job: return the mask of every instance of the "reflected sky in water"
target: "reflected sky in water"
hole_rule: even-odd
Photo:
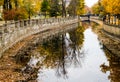
[[[47,60],[40,63],[46,62],[47,63],[49,62],[50,65],[46,65],[45,67],[44,64],[40,70],[39,68],[38,79],[37,77],[38,82],[111,82],[108,80],[109,72],[103,73],[100,68],[101,64],[105,63],[105,65],[108,65],[107,59],[106,59],[104,51],[102,50],[102,46],[99,41],[98,38],[98,37],[94,32],[93,34],[92,30],[90,26],[89,28],[85,30],[83,36],[77,34],[79,33],[74,33],[74,30],[72,33],[68,33],[70,32],[64,34],[61,39],[58,39],[58,38],[50,43],[56,45],[56,47],[52,46],[54,47],[50,49],[48,49],[51,45],[44,44],[48,46],[47,47],[46,50],[44,46],[44,48],[47,52],[44,58],[41,58],[42,59],[46,58],[46,56],[48,60],[49,58],[49,61]],[[54,44],[53,42],[57,42],[55,41],[60,41],[61,44],[59,45]],[[82,40],[81,43],[79,39],[78,39],[79,36],[83,38],[80,39]],[[59,48],[64,48],[61,50],[56,48],[59,46]],[[62,54],[62,58],[59,54],[60,54],[63,53],[65,54]],[[53,51],[55,51],[51,49],[56,49],[55,53]],[[53,58],[49,56],[52,54]],[[53,53],[49,54],[47,53],[52,52],[53,52]],[[60,52],[56,51],[59,50],[60,50]],[[67,52],[65,51],[66,49],[67,51]],[[59,56],[57,57],[56,55],[57,55]],[[63,46],[61,45],[64,44]],[[72,39],[71,37],[72,35]],[[44,53],[45,51],[42,53]],[[58,54],[54,54],[56,53]],[[43,55],[41,56],[43,57]],[[77,39],[79,40],[76,40]],[[57,59],[54,59],[55,58]]]

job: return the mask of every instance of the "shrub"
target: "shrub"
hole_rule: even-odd
[[[28,14],[27,14],[26,10],[21,8],[22,9],[16,9],[18,10],[14,9],[7,11],[5,9],[3,14],[5,14],[3,16],[4,20],[16,20],[27,19],[28,18]]]
[[[13,20],[15,15],[15,10],[11,9],[13,10],[7,10],[9,11],[5,10],[3,12],[3,16],[4,20]]]

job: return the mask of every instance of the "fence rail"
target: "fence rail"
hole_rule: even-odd
[[[25,20],[13,21],[5,24],[1,26],[0,27],[0,56],[1,56],[3,52],[12,46],[12,45],[21,40],[24,38],[36,33],[52,28],[57,27],[63,27],[61,26],[71,24],[77,22],[78,22],[78,18],[76,17],[68,17],[64,18],[55,18],[41,19],[37,19]]]
[[[103,20],[104,24],[111,26],[112,26],[120,28],[120,16],[118,15],[119,16],[115,15],[107,15],[103,17]]]

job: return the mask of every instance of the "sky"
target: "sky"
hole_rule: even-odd
[[[93,6],[98,0],[85,0],[85,5],[87,5],[89,7]]]

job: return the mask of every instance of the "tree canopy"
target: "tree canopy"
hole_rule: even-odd
[[[4,8],[3,14],[3,18],[6,20],[16,20],[30,18],[30,17],[35,15],[41,12],[46,16],[47,14],[51,17],[64,16],[68,15],[66,14],[77,16],[75,15],[80,15],[84,13],[84,0],[72,0],[68,3],[71,3],[67,6],[66,2],[64,1],[66,0],[0,0],[0,5],[3,5],[3,10]],[[16,18],[19,17],[21,18]]]
[[[95,11],[98,11],[98,9],[101,9],[103,13],[116,14],[120,14],[120,0],[99,0],[100,5],[99,3],[98,5],[98,3],[93,6],[92,9],[94,13],[99,13]]]
[[[71,1],[68,7],[68,13],[71,15],[79,15],[84,13],[84,0],[71,0]]]
[[[95,14],[99,14],[100,12],[99,8],[100,8],[99,4],[97,3],[93,5],[92,8],[92,12]]]
[[[0,6],[3,5],[3,1],[5,0],[0,0]]]
[[[41,13],[42,11],[45,15],[46,17],[46,14],[49,10],[49,2],[47,0],[43,0],[43,2],[41,4]]]
[[[59,2],[59,0],[56,0],[52,1],[52,2],[50,6],[50,11],[49,12],[51,17],[55,17],[59,16],[61,12],[61,8]]]
[[[120,14],[120,0],[109,0],[111,1],[107,0],[103,0],[101,1],[102,5],[107,13],[116,14]]]
[[[0,5],[3,5],[3,18],[6,20],[12,20],[27,19],[29,17],[30,19],[30,16],[34,15],[38,13],[39,13],[40,10],[41,0],[33,0],[35,1],[31,0],[1,0],[0,3]]]

